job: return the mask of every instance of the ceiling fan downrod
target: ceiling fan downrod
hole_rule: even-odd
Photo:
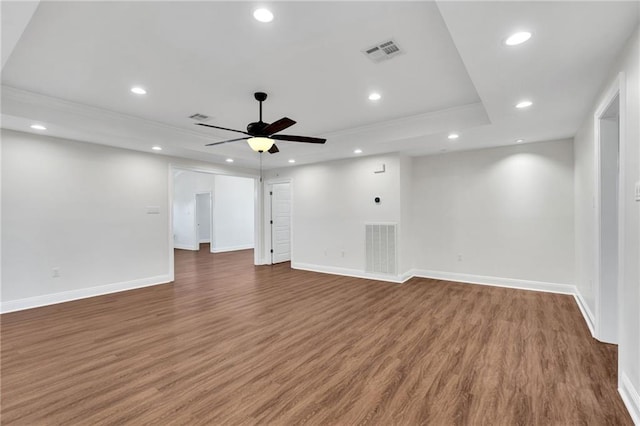
[[[259,122],[263,123],[262,116],[262,102],[266,100],[267,96],[267,94],[263,92],[255,92],[254,95],[255,99],[259,102]]]

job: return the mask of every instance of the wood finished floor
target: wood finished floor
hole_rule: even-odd
[[[3,315],[1,319],[1,421],[3,425],[185,424],[296,424],[463,425],[632,424],[616,391],[616,347],[593,341],[571,296],[417,279],[402,285],[291,270],[288,264],[253,267],[251,251],[215,254],[177,250],[175,283]]]

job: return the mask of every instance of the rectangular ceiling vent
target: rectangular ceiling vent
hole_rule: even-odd
[[[198,121],[205,121],[209,119],[210,117],[206,115],[198,113],[192,114],[194,115],[189,116],[189,118]]]
[[[394,39],[390,39],[370,47],[362,51],[365,55],[375,63],[378,63],[392,58],[400,54],[404,53]]]

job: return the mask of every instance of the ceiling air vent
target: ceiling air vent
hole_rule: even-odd
[[[198,113],[197,113],[190,116],[188,117],[191,119],[198,121],[205,121],[209,119],[210,117],[206,115]]]
[[[374,62],[377,63],[390,59],[402,53],[404,53],[393,39],[391,39],[380,43],[363,50],[362,52],[370,59]]]

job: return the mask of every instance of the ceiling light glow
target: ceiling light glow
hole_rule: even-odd
[[[143,88],[138,86],[135,86],[130,89],[130,90],[132,93],[140,95],[144,95],[148,92]]]
[[[516,108],[520,108],[519,109],[530,107],[532,104],[532,102],[528,100],[524,100],[516,104]]]
[[[376,101],[381,99],[381,95],[379,93],[373,92],[368,97],[368,99],[372,101]]]
[[[452,133],[448,135],[448,139],[453,140],[460,138],[459,137],[459,135],[455,133]]]
[[[524,141],[524,139],[518,139],[514,142],[519,143],[525,142]]]
[[[274,16],[272,12],[267,9],[263,8],[259,8],[261,9],[256,9],[253,14],[254,18],[260,22],[267,23],[272,21]]]
[[[509,46],[515,46],[523,43],[530,39],[532,34],[529,32],[520,32],[513,34],[506,39],[505,44]]]
[[[272,139],[265,137],[254,137],[247,139],[248,144],[250,145],[251,149],[257,152],[265,152],[269,150],[273,146],[274,142]]]
[[[356,149],[352,152],[354,152],[354,154],[361,154],[363,151],[360,149]]]
[[[29,127],[35,130],[46,130],[46,127],[40,124],[33,124]]]
[[[153,145],[152,150],[157,151],[161,151],[162,149],[162,147],[158,146],[154,146]]]
[[[225,161],[228,163],[232,163],[235,161],[231,158],[227,158]]]
[[[288,162],[291,163],[295,163],[296,162],[295,159],[289,159]]]

